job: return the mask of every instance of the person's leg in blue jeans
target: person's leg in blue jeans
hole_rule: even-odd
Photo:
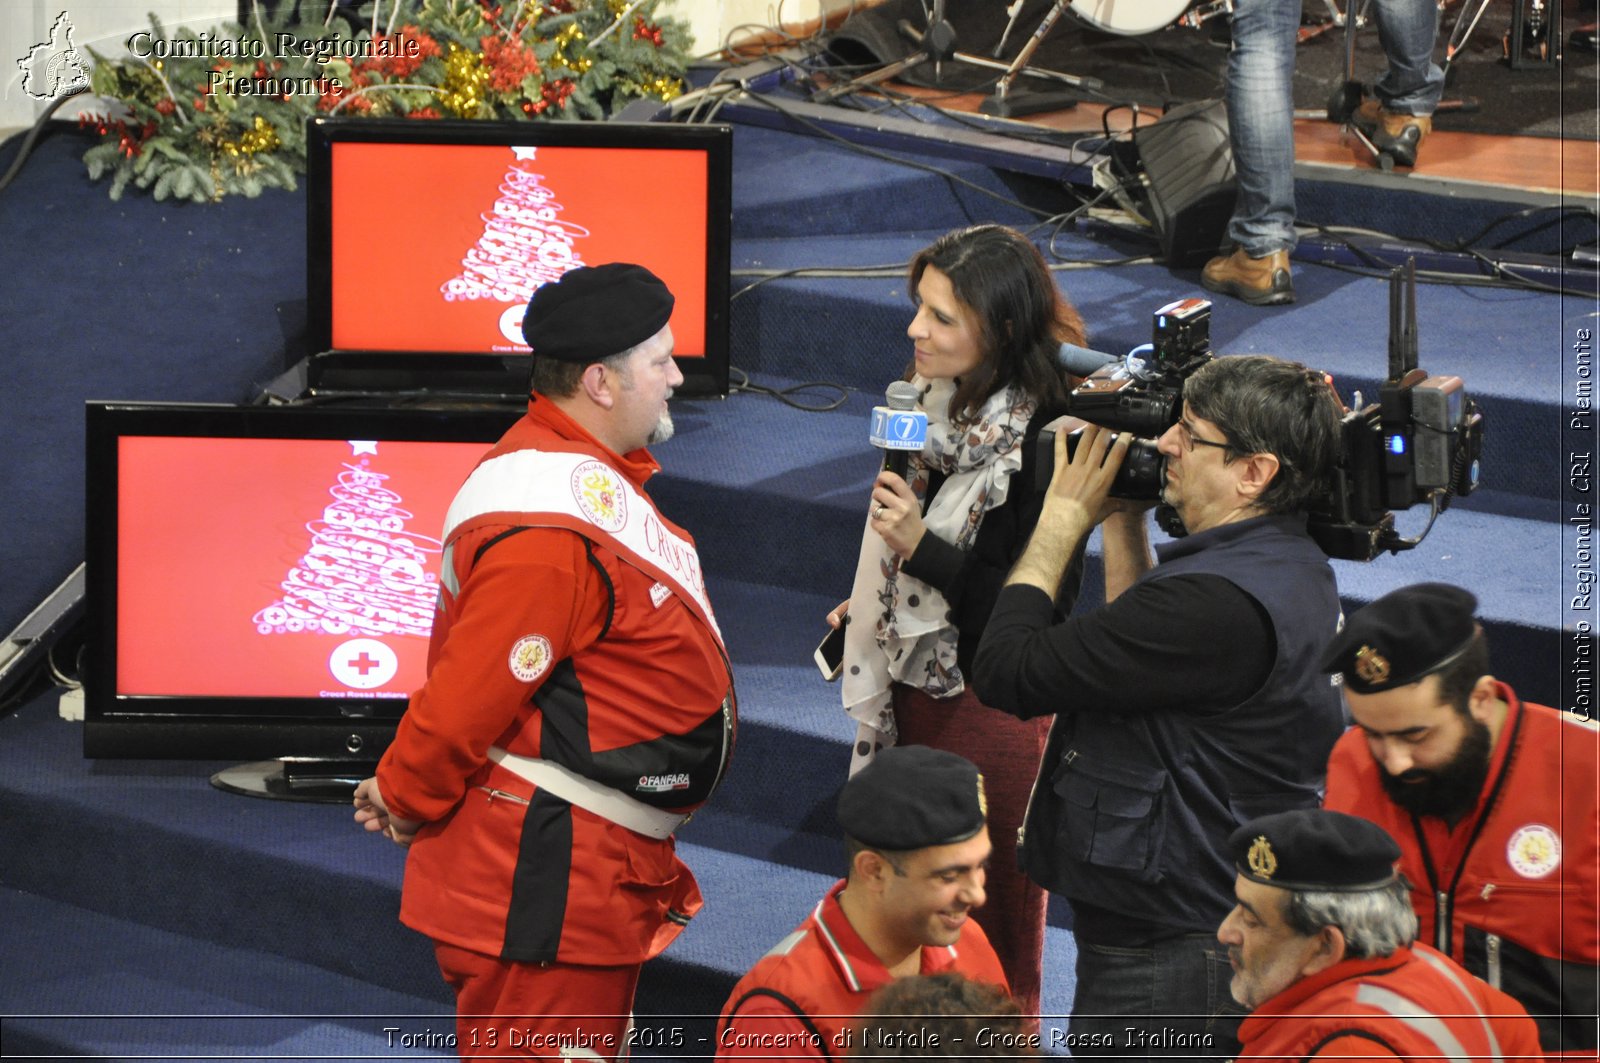
[[[1375,95],[1387,111],[1411,115],[1431,115],[1437,107],[1443,90],[1444,72],[1431,58],[1437,39],[1439,10],[1435,0],[1373,0],[1373,12],[1382,48],[1390,66],[1374,85]]]
[[[1237,0],[1232,19],[1232,46],[1228,67],[1226,101],[1238,194],[1227,232],[1236,252],[1209,262],[1201,277],[1207,289],[1234,295],[1255,305],[1293,301],[1287,256],[1295,246],[1293,103],[1292,82],[1301,5],[1299,0]]]
[[[1073,1010],[1068,1029],[1068,1046],[1074,1057],[1131,1059],[1194,1060],[1232,1058],[1241,1050],[1235,1035],[1246,1010],[1235,1002],[1230,990],[1231,970],[1226,951],[1212,935],[1190,934],[1167,939],[1140,948],[1118,948],[1079,942]]]
[[[1382,47],[1389,65],[1374,85],[1374,97],[1363,100],[1352,120],[1392,162],[1404,166],[1415,166],[1419,144],[1431,131],[1431,118],[1442,93],[1444,76],[1441,68],[1431,60],[1438,29],[1439,14],[1435,0],[1374,0],[1372,5]]]

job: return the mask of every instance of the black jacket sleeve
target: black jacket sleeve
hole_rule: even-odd
[[[1275,635],[1265,610],[1247,593],[1220,575],[1188,574],[1138,582],[1102,608],[1053,623],[1051,600],[1037,588],[1017,584],[1003,589],[983,634],[970,672],[975,692],[984,703],[1024,719],[1057,712],[1137,712],[1181,707],[1196,712],[1221,712],[1245,700],[1267,681],[1276,657]]]

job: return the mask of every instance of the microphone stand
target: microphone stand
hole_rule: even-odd
[[[993,95],[979,106],[982,113],[1002,117],[1016,117],[1048,111],[1075,107],[1080,100],[1078,94],[1056,90],[1052,92],[1040,91],[1013,92],[1015,81],[1024,70],[1037,48],[1069,6],[1071,0],[1056,0],[995,87]],[[1065,81],[1084,91],[1097,91],[1103,84],[1096,79],[1076,77],[1069,75],[1055,75],[1056,79]],[[1013,23],[1022,10],[1020,1],[1009,12]],[[1008,23],[1006,34],[1012,28]]]
[[[1097,78],[1073,75],[1036,67],[1025,66],[1019,72],[1037,78],[1058,81],[1081,89],[1086,92],[1099,92],[1103,87],[1103,82]],[[964,52],[954,52],[951,57],[956,61],[983,68],[1006,72],[1010,72],[1014,65]],[[915,43],[921,44],[924,36],[906,21],[902,20],[897,24],[901,34]],[[1075,105],[1078,99],[1074,96],[1069,98],[1070,102],[1058,105],[1063,108]],[[1020,1],[1016,9],[1020,11]]]

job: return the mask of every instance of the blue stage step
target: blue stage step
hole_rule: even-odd
[[[373,982],[253,948],[228,947],[191,935],[153,928],[140,921],[141,891],[149,882],[122,883],[126,915],[117,917],[11,888],[0,888],[0,920],[6,927],[6,966],[27,976],[6,979],[4,1033],[6,1056],[93,1057],[102,1059],[379,1058],[455,1058],[435,1036],[453,1030],[453,1005],[446,991],[417,996],[391,991]],[[162,885],[188,889],[212,905],[232,907],[234,899],[215,895],[193,868],[173,870],[190,880]],[[85,881],[81,892],[112,886]],[[363,943],[351,939],[347,944],[357,957]]]

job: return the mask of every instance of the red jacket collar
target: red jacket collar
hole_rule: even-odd
[[[530,394],[527,415],[511,428],[496,446],[485,456],[485,460],[510,451],[529,448],[540,449],[541,438],[552,434],[571,445],[567,449],[590,453],[614,468],[638,488],[661,468],[647,448],[639,448],[621,456],[603,444],[548,397],[535,392]]]
[[[818,934],[824,951],[833,963],[842,983],[855,992],[870,992],[893,981],[889,971],[851,925],[838,900],[847,883],[842,879],[832,887],[813,912],[811,923]],[[957,957],[956,946],[934,947],[924,946],[921,951],[921,974],[931,974],[953,967]]]
[[[1241,1024],[1239,1034],[1241,1041],[1248,1042],[1261,1034],[1264,1027],[1284,1015],[1293,1013],[1308,1000],[1337,983],[1370,975],[1385,973],[1403,966],[1412,960],[1412,950],[1408,947],[1401,947],[1388,957],[1360,959],[1347,959],[1321,972],[1301,979],[1260,1005]]]

